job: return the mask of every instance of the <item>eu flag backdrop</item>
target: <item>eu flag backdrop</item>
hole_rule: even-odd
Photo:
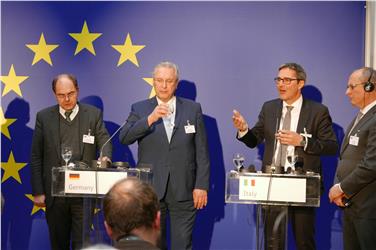
[[[177,94],[200,102],[203,108],[210,149],[211,175],[208,206],[198,213],[193,242],[195,249],[255,249],[255,208],[251,205],[224,204],[225,173],[232,168],[232,156],[236,151],[246,156],[246,164],[253,164],[259,167],[261,147],[257,150],[251,150],[236,141],[231,119],[233,109],[239,110],[246,116],[249,123],[254,124],[262,103],[277,96],[273,80],[279,65],[285,62],[295,61],[303,65],[308,73],[308,81],[303,93],[308,97],[328,105],[339,140],[355,112],[344,95],[347,78],[351,71],[363,65],[364,57],[364,29],[365,17],[364,2],[1,2],[1,107],[0,118],[2,126],[1,144],[2,192],[5,201],[2,213],[2,249],[49,249],[48,233],[43,210],[33,206],[31,201],[30,168],[30,149],[36,114],[38,110],[56,103],[51,88],[51,80],[57,74],[67,72],[76,75],[79,81],[81,101],[93,104],[102,109],[107,128],[112,134],[127,117],[132,103],[154,95],[150,81],[153,66],[163,60],[170,60],[180,65],[181,77]],[[322,198],[321,207],[317,209],[317,249],[338,249],[342,248],[340,211],[327,202],[327,189]],[[129,161],[133,166],[136,162],[137,145],[121,146],[116,138],[114,160]],[[337,157],[328,157],[324,159],[323,175],[326,188],[331,185],[337,161]],[[293,242],[289,241],[291,249]]]

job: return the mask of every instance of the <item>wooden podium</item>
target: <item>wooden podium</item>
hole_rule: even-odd
[[[285,218],[286,224],[281,226],[285,226],[285,241],[287,245],[288,206],[319,207],[320,203],[321,186],[320,175],[315,173],[302,175],[296,174],[281,174],[259,173],[240,173],[232,169],[226,176],[225,203],[250,204],[257,204],[256,235],[256,249],[262,249],[262,244],[260,244],[260,233],[262,225],[262,208],[270,206],[283,206],[281,216]]]
[[[152,184],[152,179],[153,175],[151,169],[146,167],[142,168],[124,168],[120,169],[110,168],[99,168],[95,169],[89,168],[78,168],[68,169],[64,167],[54,167],[52,170],[52,196],[59,197],[83,197],[83,243],[84,247],[99,243],[104,243],[111,244],[111,241],[105,232],[103,214],[101,213],[102,207],[102,199],[113,184],[122,179],[132,177],[137,178],[147,183]]]

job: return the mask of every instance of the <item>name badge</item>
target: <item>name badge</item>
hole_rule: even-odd
[[[83,138],[83,143],[92,144],[94,144],[95,138],[96,137],[89,135],[91,134],[85,135],[84,133]]]
[[[354,146],[358,146],[359,141],[359,137],[356,135],[352,136],[350,136],[349,143],[349,144]]]
[[[195,126],[193,125],[186,125],[185,127],[184,125],[185,131],[186,134],[196,133],[195,128]]]

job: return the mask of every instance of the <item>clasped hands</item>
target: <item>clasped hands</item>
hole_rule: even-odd
[[[280,143],[285,145],[300,146],[300,143],[303,139],[303,137],[299,134],[295,132],[287,130],[278,130],[278,131],[275,135],[276,139],[280,141]],[[232,118],[234,127],[240,131],[238,132],[246,132],[249,128],[247,123],[243,116],[237,110],[233,110],[233,114]]]
[[[335,203],[337,206],[341,207],[345,207],[344,203],[343,202],[343,198],[347,198],[344,192],[341,190],[340,185],[341,184],[335,184],[330,188],[328,196],[331,203]]]

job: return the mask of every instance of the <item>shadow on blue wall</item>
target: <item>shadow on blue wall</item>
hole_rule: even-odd
[[[339,156],[339,150],[335,156],[327,156],[321,157],[322,163],[322,177],[324,185],[324,191],[321,196],[320,207],[316,211],[316,243],[317,249],[331,249],[331,245],[342,246],[341,238],[342,232],[342,227],[341,216],[338,216],[342,211],[333,204],[329,203],[328,192],[333,183],[334,178]],[[302,89],[302,93],[305,98],[313,100],[322,104],[322,95],[320,91],[317,87],[311,85],[307,85]],[[342,127],[333,122],[333,128],[339,145],[341,145],[344,135],[344,131]]]
[[[224,210],[225,202],[224,204],[225,181],[225,168],[224,164],[222,146],[216,119],[206,114],[203,115],[207,135],[211,167],[210,178],[210,186],[208,196],[208,205],[202,210],[198,212],[193,234],[193,249],[210,249],[214,225],[217,222],[224,218]],[[180,80],[175,96],[183,97],[195,101],[197,94],[195,83],[185,80]],[[203,112],[205,109],[203,106]]]
[[[31,217],[31,213],[33,206],[32,201],[27,198],[24,194],[31,194],[31,177],[30,164],[17,171],[20,177],[21,183],[18,182],[12,177],[4,181],[1,186],[3,195],[5,200],[4,207],[2,213],[1,228],[2,238],[1,249],[28,249],[31,241],[31,235],[32,221],[41,217],[44,219],[44,213],[38,212]],[[30,163],[30,156],[33,130],[26,125],[30,119],[30,107],[28,102],[20,98],[15,98],[10,102],[4,115],[8,119],[15,119],[17,120],[8,127],[11,139],[1,134],[1,162],[7,162],[12,151],[16,163]]]
[[[119,130],[116,135],[111,139],[113,152],[112,153],[112,161],[114,162],[118,161],[127,162],[133,167],[135,166],[135,161],[133,155],[128,146],[121,143],[120,144],[118,133],[119,135]],[[88,96],[81,99],[80,102],[92,105],[102,110],[103,115],[104,113],[104,105],[102,99],[98,96],[97,96],[91,95],[93,96]],[[104,121],[106,129],[110,135],[110,136],[114,134],[116,130],[121,126],[111,121]]]

